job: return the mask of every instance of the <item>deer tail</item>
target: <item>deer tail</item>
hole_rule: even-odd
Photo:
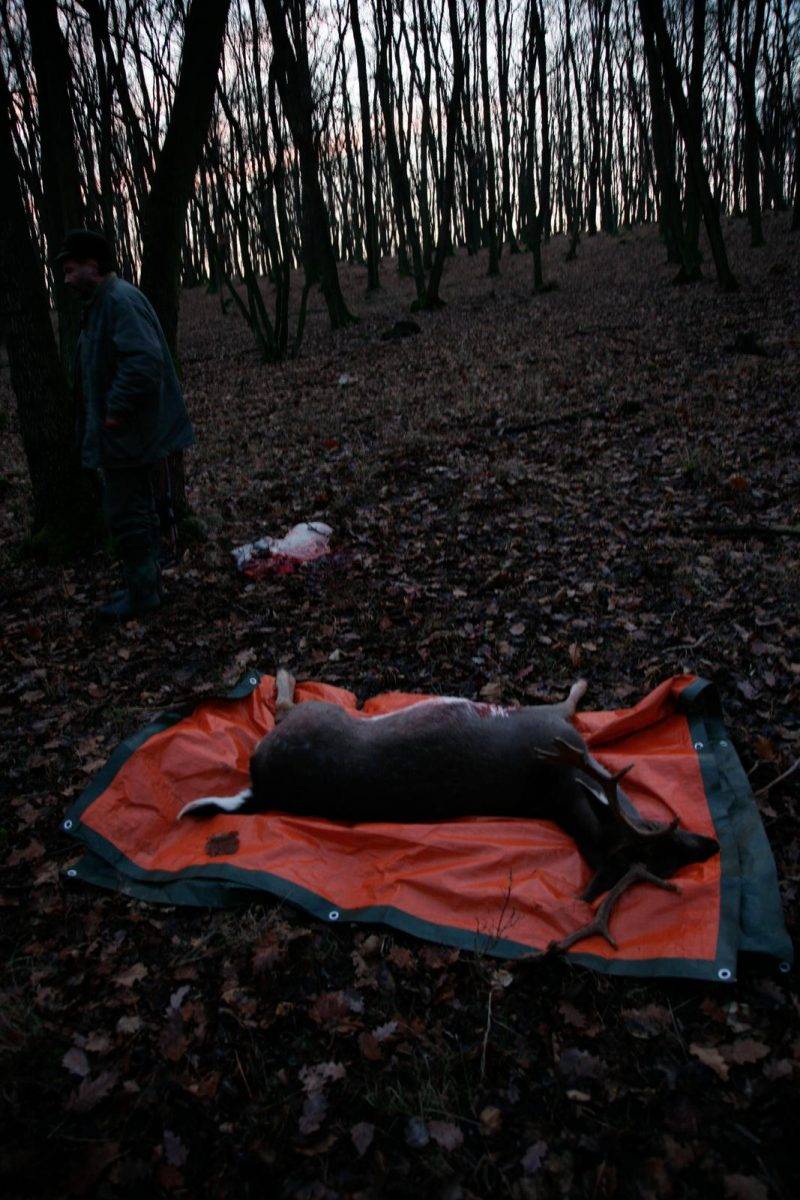
[[[572,687],[567,698],[564,703],[565,714],[570,717],[574,715],[581,700],[586,692],[588,687],[588,683],[584,678],[576,682]]]
[[[215,813],[224,812],[232,813],[242,808],[252,796],[252,791],[249,787],[232,796],[210,796],[197,799],[185,804],[178,814],[177,820],[181,820],[185,816],[189,814],[200,816],[210,816]]]

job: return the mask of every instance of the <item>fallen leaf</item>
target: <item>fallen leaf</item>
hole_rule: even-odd
[[[182,1167],[186,1162],[188,1158],[188,1151],[178,1135],[165,1128],[164,1132],[163,1143],[164,1155],[166,1162],[175,1167]]]
[[[363,1057],[369,1061],[379,1061],[383,1057],[381,1049],[377,1039],[374,1034],[368,1032],[364,1032],[359,1035],[359,1046]]]
[[[45,849],[42,843],[33,838],[23,849],[13,851],[5,861],[6,867],[12,867],[23,863],[35,861],[43,857],[45,853]]]
[[[331,1062],[325,1062],[312,1066],[306,1066],[300,1069],[299,1076],[305,1091],[309,1094],[321,1090],[329,1083],[343,1079],[346,1075],[345,1067],[341,1063]]]
[[[421,1149],[429,1143],[430,1137],[426,1123],[420,1117],[410,1117],[406,1125],[405,1134],[405,1140],[408,1146],[414,1149]]]
[[[464,1140],[463,1134],[459,1127],[452,1123],[438,1120],[430,1120],[428,1124],[428,1131],[432,1139],[444,1150],[451,1151],[460,1147]]]
[[[159,1049],[166,1059],[172,1062],[178,1062],[185,1054],[188,1044],[187,1040],[184,1034],[183,1023],[180,1013],[175,1010],[168,1010],[169,1014],[164,1028],[158,1040]]]
[[[375,1129],[374,1125],[368,1122],[360,1122],[351,1128],[351,1139],[356,1149],[359,1156],[363,1156],[366,1151],[372,1143]]]
[[[306,1097],[299,1122],[299,1132],[304,1136],[308,1136],[318,1131],[327,1114],[328,1106],[328,1101],[322,1090],[316,1090]]]
[[[90,1074],[90,1067],[86,1053],[78,1047],[74,1046],[66,1052],[62,1059],[62,1065],[71,1073],[82,1078]]]
[[[114,976],[114,981],[121,986],[126,987],[131,987],[146,977],[148,973],[148,969],[142,962],[138,962],[130,967]]]
[[[502,1127],[502,1113],[499,1108],[491,1106],[486,1106],[481,1111],[479,1115],[480,1128],[482,1133],[486,1136],[493,1136],[499,1133]]]
[[[770,1047],[763,1043],[750,1039],[741,1039],[729,1045],[721,1048],[721,1053],[726,1061],[737,1065],[754,1063],[766,1057],[770,1052]]]
[[[755,1177],[738,1174],[723,1175],[723,1183],[725,1200],[769,1200],[769,1189],[763,1182]]]
[[[100,1031],[94,1031],[87,1036],[86,1045],[86,1049],[92,1053],[105,1054],[111,1050],[112,1046],[111,1038],[106,1034]]]
[[[558,1064],[558,1070],[568,1081],[573,1082],[581,1080],[598,1078],[606,1072],[606,1067],[602,1060],[581,1049],[573,1048],[568,1048],[561,1053]]]
[[[116,1025],[116,1031],[121,1034],[133,1034],[139,1031],[142,1027],[143,1023],[140,1017],[134,1015],[132,1016],[124,1016],[119,1019]]]
[[[521,1164],[526,1174],[535,1174],[540,1168],[544,1159],[547,1155],[548,1151],[548,1146],[546,1142],[540,1140],[528,1147],[524,1155],[521,1160]]]
[[[672,1019],[669,1010],[662,1006],[651,1004],[642,1008],[622,1011],[622,1016],[625,1026],[634,1037],[642,1039],[654,1037],[661,1034],[672,1025]]]
[[[723,1080],[727,1080],[729,1073],[729,1067],[719,1050],[713,1047],[704,1047],[692,1042],[689,1048],[691,1054],[697,1058],[705,1065],[711,1069]]]
[[[95,1079],[88,1077],[84,1078],[78,1090],[71,1095],[67,1103],[67,1110],[78,1113],[85,1113],[90,1111],[112,1091],[118,1079],[118,1073],[112,1070],[101,1072]]]

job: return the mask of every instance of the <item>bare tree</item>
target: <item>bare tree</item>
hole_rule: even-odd
[[[0,70],[0,172],[4,181],[0,193],[0,312],[5,329],[12,387],[16,398],[18,419],[33,492],[33,529],[39,548],[58,557],[71,551],[93,527],[88,500],[88,483],[80,467],[75,438],[74,418],[67,381],[59,359],[41,263],[31,231],[21,186],[11,127],[12,103],[4,74]]]

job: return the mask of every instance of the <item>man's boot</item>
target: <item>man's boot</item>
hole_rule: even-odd
[[[101,606],[100,613],[107,618],[123,620],[153,611],[161,606],[160,579],[160,570],[156,556],[148,549],[146,554],[135,559],[126,557],[123,561],[123,569],[127,586],[121,593],[116,593],[109,604]]]

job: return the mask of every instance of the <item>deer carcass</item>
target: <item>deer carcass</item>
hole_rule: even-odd
[[[720,849],[715,839],[681,829],[677,818],[666,824],[640,818],[618,786],[629,767],[613,775],[592,757],[571,720],[588,684],[579,680],[562,703],[509,709],[457,698],[433,698],[383,716],[356,718],[337,705],[316,701],[294,704],[295,679],[283,669],[277,675],[276,727],[258,743],[250,761],[251,787],[233,796],[200,798],[185,805],[178,816],[202,816],[222,811],[248,813],[276,810],[293,815],[319,816],[352,824],[372,822],[437,823],[465,816],[509,816],[552,820],[571,836],[595,874],[581,897],[588,901],[608,892],[593,921],[558,944],[562,950],[594,932],[616,945],[608,930],[608,919],[620,895],[636,882],[647,881],[673,892],[680,889],[665,881],[687,864],[704,861]]]

